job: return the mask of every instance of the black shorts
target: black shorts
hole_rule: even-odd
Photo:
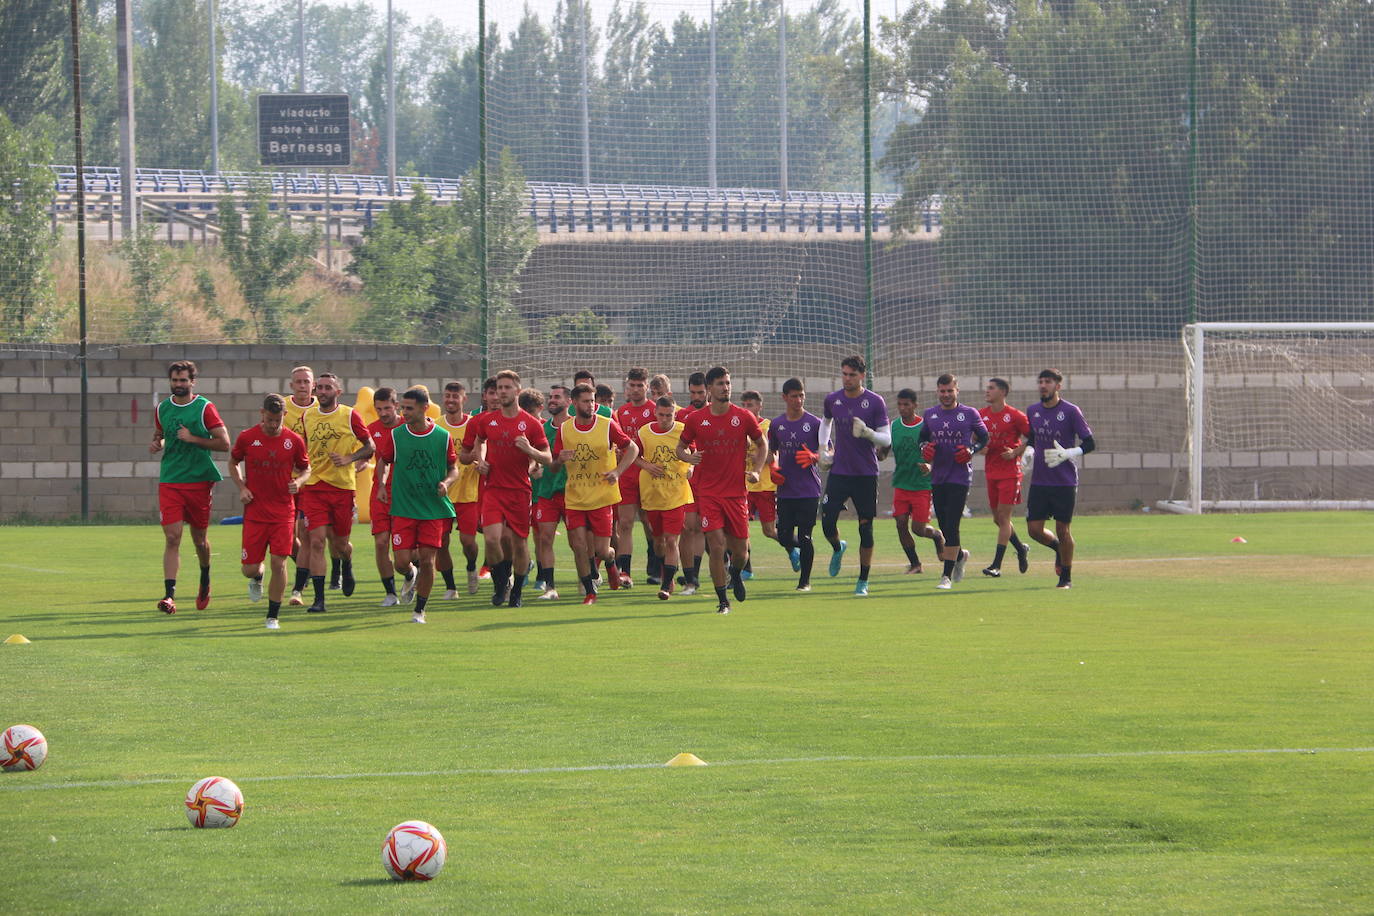
[[[783,498],[777,500],[777,526],[779,530],[790,530],[794,529],[803,534],[809,534],[814,527],[816,521],[819,497],[807,497],[805,498]]]
[[[1070,486],[1031,485],[1028,490],[1027,503],[1027,521],[1043,521],[1050,518],[1065,524],[1071,522],[1074,513],[1076,501],[1076,487]]]
[[[846,501],[851,502],[858,520],[875,519],[877,512],[877,477],[865,475],[844,475],[832,473],[827,478],[824,496],[822,500],[822,513],[835,518],[843,509]]]
[[[947,546],[956,546],[960,544],[960,526],[970,487],[966,485],[943,483],[932,485],[932,505],[940,531]]]

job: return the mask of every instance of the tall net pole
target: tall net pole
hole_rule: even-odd
[[[866,302],[866,331],[865,360],[869,377],[875,376],[874,357],[875,302],[873,277],[872,188],[872,138],[871,109],[871,0],[864,0],[863,11],[863,164],[864,273],[864,287]]]
[[[487,181],[487,46],[486,11],[485,0],[478,0],[478,51],[477,55],[478,111],[478,142],[477,165],[479,202],[478,224],[479,312],[479,343],[481,355],[481,373],[483,380],[489,376],[489,300],[490,296],[488,270],[487,245],[487,218],[488,204]]]
[[[70,0],[70,13],[72,48],[74,154],[76,168],[77,238],[80,390],[80,461],[81,467],[80,510],[83,521],[90,517],[88,416],[89,410],[86,242],[84,178],[84,138],[82,126],[82,111],[79,0]]]

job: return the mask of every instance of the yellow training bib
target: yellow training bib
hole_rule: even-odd
[[[647,511],[664,511],[692,503],[694,499],[688,478],[691,466],[677,458],[675,451],[685,427],[681,421],[676,421],[667,432],[658,432],[654,423],[639,428],[638,434],[642,450],[642,459],[663,469],[666,473],[662,478],[642,471],[639,478],[640,506]]]
[[[603,476],[606,472],[614,470],[618,462],[617,454],[610,442],[610,428],[612,419],[599,415],[594,418],[591,429],[584,431],[578,428],[576,417],[565,421],[559,429],[564,450],[573,450],[575,457],[565,463],[567,478],[565,490],[565,506],[569,509],[589,511],[620,502],[619,486],[615,483],[607,482]]]

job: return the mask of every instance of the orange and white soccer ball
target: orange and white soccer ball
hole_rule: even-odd
[[[226,828],[234,826],[241,816],[244,805],[242,793],[235,783],[222,777],[207,777],[194,784],[188,792],[185,799],[186,815],[192,826],[198,828]]]
[[[435,827],[425,822],[416,820],[402,823],[390,830],[382,846],[382,864],[392,879],[399,881],[429,881],[440,873],[446,859],[446,844],[440,832]]]
[[[42,733],[32,725],[18,724],[6,729],[0,739],[0,769],[7,772],[25,771],[37,769],[46,760],[47,750],[47,742]]]

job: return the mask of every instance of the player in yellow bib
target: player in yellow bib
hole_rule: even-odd
[[[755,482],[746,484],[747,495],[750,512],[759,519],[765,537],[777,541],[777,484],[773,478],[773,466],[768,466]],[[758,421],[765,443],[767,443],[771,421],[762,415],[762,395],[757,391],[750,390],[742,394],[741,405],[754,414]],[[742,578],[749,579],[754,577],[750,558],[742,573]],[[752,457],[746,457],[744,470],[746,474],[752,467]]]
[[[283,426],[305,438],[304,412],[317,403],[314,393],[314,370],[308,366],[296,366],[289,374],[289,388],[292,394],[285,399]],[[298,507],[295,516],[295,532],[291,557],[296,564],[296,575],[289,604],[293,606],[303,606],[303,591],[310,578],[309,556],[301,550],[308,540],[303,516]],[[334,557],[331,579],[337,579],[340,573],[339,560]]]
[[[477,506],[480,475],[477,463],[464,465],[460,463],[458,477],[449,488],[449,497],[455,508],[455,519],[452,527],[458,530],[460,544],[466,564],[468,594],[475,595],[478,590]],[[443,412],[436,421],[437,425],[449,432],[455,443],[461,443],[471,416],[465,412],[467,393],[465,385],[458,381],[449,381],[445,386],[442,397]],[[447,530],[436,559],[437,567],[443,577],[446,588],[443,598],[452,599],[457,597],[453,558],[450,549],[452,530]]]
[[[637,433],[641,454],[637,462],[642,471],[639,484],[640,502],[655,540],[656,551],[662,560],[661,586],[658,594],[659,600],[668,600],[673,592],[674,578],[680,564],[679,540],[683,531],[687,507],[695,502],[689,481],[690,465],[677,457],[676,452],[684,427],[683,423],[675,419],[677,408],[671,397],[662,396],[655,403],[655,418],[653,423],[640,427]]]
[[[560,425],[553,449],[552,469],[565,468],[567,473],[564,494],[568,538],[585,594],[583,604],[594,604],[597,599],[593,560],[598,558],[604,563],[611,589],[619,588],[620,576],[614,562],[611,539],[614,523],[614,506],[620,502],[619,478],[639,455],[639,449],[612,418],[598,415],[594,388],[580,383],[572,391],[574,416]]]

